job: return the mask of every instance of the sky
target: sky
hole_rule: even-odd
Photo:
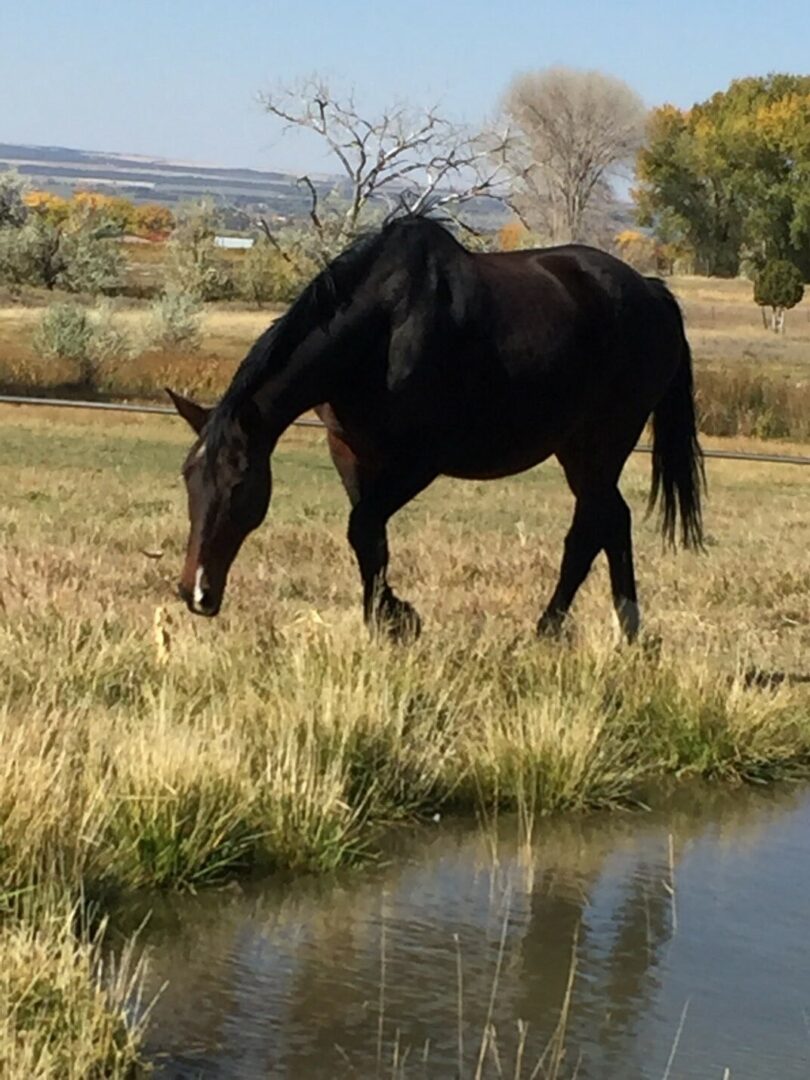
[[[685,107],[728,85],[731,78],[774,71],[809,73],[810,5],[807,0],[601,0],[382,0],[161,0],[0,0],[0,141],[142,154],[204,163],[291,171],[335,171],[316,140],[290,136],[260,108],[258,94],[317,72],[339,90],[353,89],[356,101],[372,116],[396,100],[424,106],[438,103],[451,118],[479,125],[493,114],[513,75],[554,65],[599,69],[626,80],[650,106],[668,101]]]

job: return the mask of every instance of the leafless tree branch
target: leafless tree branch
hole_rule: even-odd
[[[273,233],[265,217],[258,217],[257,222],[267,241],[290,266],[296,266],[295,261],[284,248]]]
[[[360,113],[351,95],[339,99],[323,80],[313,77],[296,87],[284,87],[261,98],[266,110],[290,128],[310,130],[320,137],[341,167],[345,204],[339,212],[332,208],[328,227],[320,194],[307,176],[298,181],[308,187],[311,200],[310,219],[322,242],[341,246],[356,233],[361,216],[373,205],[392,207],[401,204],[412,213],[423,213],[441,206],[458,205],[477,197],[501,198],[505,193],[504,155],[496,162],[492,146],[444,117],[436,106],[418,112],[398,103],[373,119]]]

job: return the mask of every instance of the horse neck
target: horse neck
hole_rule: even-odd
[[[264,384],[253,396],[273,445],[285,430],[301,415],[316,406],[328,401],[339,386],[341,365],[334,363],[335,344],[330,334],[314,330],[292,354],[287,362],[270,374]]]

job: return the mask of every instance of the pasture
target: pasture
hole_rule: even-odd
[[[539,816],[559,811],[639,805],[667,777],[699,776],[734,783],[804,775],[810,762],[810,695],[806,667],[810,638],[810,517],[804,468],[710,461],[706,555],[663,553],[655,521],[643,521],[650,466],[648,457],[631,458],[622,485],[636,519],[637,570],[646,637],[639,648],[615,647],[606,570],[600,563],[577,599],[569,643],[538,643],[532,628],[554,582],[571,499],[554,463],[503,482],[439,482],[396,517],[392,529],[392,582],[423,614],[426,633],[411,649],[368,642],[360,617],[356,571],[345,541],[346,504],[319,432],[298,429],[287,434],[276,454],[274,499],[267,524],[249,540],[236,565],[223,614],[212,623],[192,619],[173,596],[187,528],[179,467],[190,439],[181,420],[111,416],[4,407],[0,429],[0,532],[0,864],[6,904],[20,917],[5,924],[4,952],[16,959],[1,981],[6,1028],[0,1031],[0,1061],[9,1077],[70,1075],[66,1061],[93,1062],[120,1076],[138,1055],[138,1037],[124,1025],[124,999],[138,973],[123,965],[111,999],[96,982],[97,944],[69,933],[80,897],[108,911],[138,887],[189,888],[268,870],[323,870],[375,856],[394,824],[437,813],[515,811],[527,836]],[[705,440],[706,444],[758,449],[754,440]],[[62,988],[55,997],[36,990],[55,981]]]
[[[606,570],[600,563],[576,602],[570,644],[537,643],[534,621],[554,582],[571,499],[554,464],[490,484],[440,481],[396,518],[392,531],[392,579],[400,594],[418,603],[426,622],[424,638],[410,650],[367,641],[359,612],[356,570],[344,538],[346,506],[319,432],[290,432],[276,455],[274,500],[268,521],[239,556],[222,616],[215,623],[192,619],[173,595],[185,537],[184,496],[178,470],[188,438],[179,420],[97,417],[4,409],[0,451],[4,498],[1,584],[4,879],[18,884],[47,873],[55,856],[91,892],[143,884],[187,885],[252,865],[329,867],[370,847],[376,825],[420,811],[500,803],[530,816],[550,810],[633,802],[647,781],[665,772],[760,779],[803,766],[810,743],[807,686],[787,680],[770,687],[745,687],[745,672],[802,674],[810,643],[810,525],[806,477],[799,467],[711,461],[706,555],[663,553],[654,522],[643,519],[650,461],[637,456],[626,470],[624,491],[636,514],[637,562],[646,644],[633,650],[614,647]]]

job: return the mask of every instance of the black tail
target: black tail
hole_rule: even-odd
[[[698,440],[694,397],[691,353],[682,328],[681,316],[678,309],[678,322],[681,327],[682,345],[681,362],[664,396],[655,407],[653,414],[652,482],[648,508],[653,509],[660,498],[662,503],[662,531],[666,542],[674,546],[678,511],[680,515],[682,544],[688,549],[699,550],[703,548],[701,494],[706,484],[702,453]]]

